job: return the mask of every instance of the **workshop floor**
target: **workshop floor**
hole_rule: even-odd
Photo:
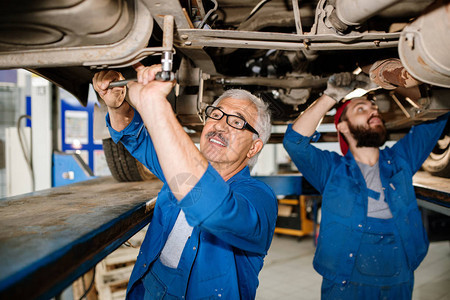
[[[314,248],[312,238],[306,237],[300,240],[295,237],[275,235],[273,241],[272,245],[266,258],[264,266],[259,276],[260,281],[260,285],[257,292],[256,300],[295,299],[303,299],[307,300],[320,299],[321,276],[316,273],[312,266],[312,261],[314,252]],[[431,243],[429,251],[426,258],[415,272],[415,286],[413,296],[413,300],[450,300],[450,245],[448,241]]]

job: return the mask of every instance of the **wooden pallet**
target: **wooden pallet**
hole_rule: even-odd
[[[138,255],[140,247],[147,231],[147,226],[135,235],[125,244],[120,247],[108,256],[96,266],[95,286],[98,292],[98,299],[103,300],[120,300],[125,299],[127,284]]]
[[[94,286],[90,289],[88,293],[83,297],[86,291],[89,287],[92,281],[94,276],[94,269],[91,269],[82,276],[73,282],[72,287],[73,295],[73,299],[76,300],[83,298],[85,300],[98,300],[98,294]]]
[[[127,242],[109,255],[99,263],[97,265],[95,269],[95,288],[97,296],[96,299],[103,300],[121,300],[125,299],[127,285],[141,245],[146,233],[146,227],[140,231]]]
[[[139,249],[133,248],[127,248],[121,247],[107,257],[96,266],[95,286],[98,292],[98,297],[100,300],[121,299],[125,299],[125,294],[129,278],[131,274]]]

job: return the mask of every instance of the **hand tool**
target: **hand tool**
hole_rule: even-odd
[[[176,77],[176,73],[172,72],[173,62],[173,39],[174,21],[174,17],[170,15],[166,15],[164,18],[163,43],[163,48],[166,48],[168,50],[163,50],[161,59],[162,71],[157,73],[154,80],[163,81],[173,81]],[[137,81],[137,79],[136,78],[132,79],[122,80],[111,82],[108,88],[110,88],[126,86],[128,82],[133,81]]]

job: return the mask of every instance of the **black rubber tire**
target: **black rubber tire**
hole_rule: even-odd
[[[140,181],[144,181],[149,180],[155,177],[148,169],[134,158],[119,141],[118,145],[110,138],[107,139],[103,139],[103,148],[107,163],[112,175],[117,181],[121,182]]]
[[[422,166],[423,170],[424,170],[432,175],[446,178],[450,178],[450,121],[447,121],[446,126],[438,142],[429,156]]]

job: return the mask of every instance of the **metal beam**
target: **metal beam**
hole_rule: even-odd
[[[302,35],[270,32],[234,31],[225,30],[178,29],[178,31],[181,41],[174,41],[175,44],[182,48],[199,47],[217,47],[240,48],[265,49],[298,50],[304,49],[313,50],[345,50],[393,48],[398,46],[398,40],[401,33],[367,33],[363,35],[353,35],[341,36],[333,34]]]

